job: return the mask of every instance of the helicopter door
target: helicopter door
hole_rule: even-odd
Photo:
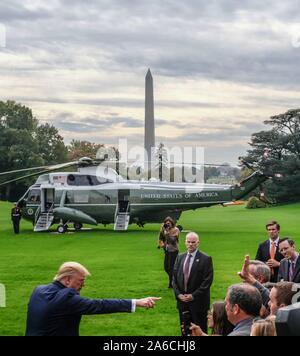
[[[119,190],[118,193],[118,197],[119,213],[124,213],[128,212],[129,201],[130,195],[130,190]]]
[[[55,192],[55,189],[50,188],[48,189],[42,189],[41,200],[41,211],[42,213],[46,213],[53,208]]]
[[[115,218],[114,230],[117,231],[126,231],[128,227],[130,220],[130,190],[119,190],[118,193],[118,204],[116,209]]]

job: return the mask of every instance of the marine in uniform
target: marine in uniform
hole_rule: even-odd
[[[21,209],[17,206],[19,205],[15,204],[11,211],[11,218],[13,225],[14,232],[15,234],[19,234],[19,230],[21,217]]]

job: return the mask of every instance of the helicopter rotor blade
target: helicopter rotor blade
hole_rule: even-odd
[[[203,166],[220,167],[228,167],[233,168],[237,167],[230,164],[222,164],[204,163],[186,162],[179,162],[169,161],[171,162],[166,162],[174,165],[185,165],[198,166],[202,167]],[[160,161],[158,160],[156,161],[144,161],[141,163],[157,163]]]
[[[53,169],[57,169],[54,167],[63,168],[66,166],[80,164],[83,162],[79,160],[79,161],[70,162],[54,165],[46,165],[37,167],[33,167],[24,169],[12,170],[13,171],[0,172],[0,176],[3,176],[11,174],[24,172],[38,170],[43,169],[48,170]]]
[[[31,171],[41,169],[45,169],[50,166],[41,166],[39,167],[35,167],[23,169],[16,170],[4,172],[1,172],[0,175],[1,176],[17,173]]]
[[[12,183],[16,182],[32,177],[46,173],[50,172],[48,171],[50,170],[43,170],[45,171],[41,171],[37,172],[27,175],[17,178],[0,183],[0,187],[3,186],[8,185]]]
[[[43,174],[44,174],[61,169],[78,165],[80,164],[80,161],[73,161],[75,162],[70,162],[56,165],[40,167],[43,168],[47,168],[47,169],[29,174],[21,177],[16,178],[3,182],[0,183],[0,187],[3,186],[29,178]],[[24,171],[29,170],[31,169],[27,169]]]

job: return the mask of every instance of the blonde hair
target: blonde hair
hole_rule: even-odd
[[[82,274],[86,277],[91,275],[89,271],[83,266],[80,264],[76,262],[65,262],[60,266],[58,271],[55,277],[54,276],[54,281],[60,281],[64,279],[66,277],[71,276],[77,273],[81,273]]]
[[[269,316],[268,318],[264,319],[260,319],[256,321],[254,321],[252,327],[251,332],[251,336],[277,336],[276,332],[275,321],[276,317],[274,316]]]

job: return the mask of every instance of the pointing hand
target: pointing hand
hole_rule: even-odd
[[[152,308],[154,308],[155,304],[155,302],[161,299],[160,297],[145,297],[147,298],[137,299],[136,302],[136,306],[138,307],[142,307],[147,309]]]

